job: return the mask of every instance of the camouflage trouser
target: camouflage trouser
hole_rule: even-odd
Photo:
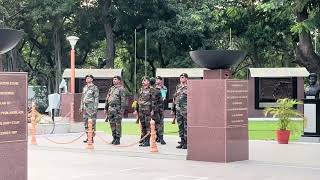
[[[176,117],[178,125],[179,131],[179,136],[180,138],[184,138],[187,143],[187,112],[185,111],[181,111],[177,110],[176,113]]]
[[[144,137],[149,131],[150,133],[150,127],[151,115],[150,111],[140,111],[139,113],[139,117],[141,125],[141,137]]]
[[[152,118],[155,122],[156,129],[158,137],[159,136],[163,136],[164,130],[164,121],[163,112],[159,111],[156,111],[152,117]]]
[[[120,138],[121,136],[122,127],[121,126],[122,116],[120,110],[115,110],[117,111],[108,111],[108,120],[109,120],[112,133],[112,136],[115,137]]]
[[[87,103],[89,104],[84,104],[83,111],[83,118],[86,131],[88,130],[88,120],[91,119],[92,119],[93,123],[93,129],[95,132],[96,126],[97,110],[92,107],[94,107],[93,103]]]

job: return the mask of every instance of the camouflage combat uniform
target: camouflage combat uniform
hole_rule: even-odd
[[[106,100],[105,109],[107,112],[107,118],[110,123],[110,125],[112,132],[113,140],[114,138],[113,143],[115,143],[115,141],[119,141],[120,144],[121,132],[121,124],[122,118],[125,108],[125,100],[124,87],[120,85],[115,85],[110,88],[106,97]]]
[[[154,104],[152,100],[152,91],[150,87],[146,88],[147,89],[141,88],[140,90],[138,100],[138,106],[137,110],[139,113],[139,117],[141,125],[141,137],[144,137],[149,131],[150,133],[150,127],[151,113],[153,109]],[[142,146],[149,146],[150,144],[150,134],[143,142]]]
[[[98,108],[99,100],[99,90],[97,86],[93,84],[89,86],[87,85],[83,88],[83,92],[82,92],[80,108],[83,112],[83,117],[85,124],[85,128],[87,132],[88,126],[88,119],[92,119],[93,123],[93,129],[95,132],[96,126],[96,121]]]
[[[158,142],[161,142],[161,144],[166,144],[163,139],[163,132],[164,128],[163,115],[164,108],[163,97],[161,96],[161,92],[160,88],[156,87],[151,87],[152,91],[152,96],[154,104],[154,110],[153,108],[154,113],[152,117],[155,121],[157,134],[158,139],[157,137]]]
[[[174,99],[177,123],[178,123],[179,132],[179,136],[181,139],[181,147],[178,148],[182,148],[185,143],[185,147],[187,143],[187,87],[186,85],[184,86],[180,84],[178,85],[177,85],[175,94],[174,95]]]

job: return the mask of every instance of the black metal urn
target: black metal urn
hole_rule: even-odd
[[[246,56],[246,52],[238,50],[198,50],[194,51],[189,52],[192,59],[195,63],[204,68],[213,69],[228,69],[240,63]]]
[[[23,32],[22,31],[6,28],[0,28],[0,54],[3,54],[9,51],[15,47],[21,39],[23,34]]]

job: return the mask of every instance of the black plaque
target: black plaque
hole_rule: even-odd
[[[276,101],[279,99],[288,98],[292,99],[296,99],[297,97],[297,78],[295,77],[287,77],[289,78],[283,77],[285,78],[255,78],[255,108],[258,109],[262,109],[266,107],[275,107],[276,105]]]

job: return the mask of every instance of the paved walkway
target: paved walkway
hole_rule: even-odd
[[[221,163],[190,161],[185,160],[187,150],[179,150],[175,148],[178,138],[174,136],[166,136],[167,145],[158,145],[160,153],[154,154],[150,153],[148,148],[135,145],[131,147],[118,147],[109,145],[97,138],[95,141],[95,149],[92,151],[85,149],[85,144],[82,142],[83,138],[71,144],[57,144],[47,141],[45,137],[61,142],[69,141],[81,135],[77,133],[73,134],[61,134],[42,136],[37,136],[38,145],[29,145],[28,158],[29,165],[28,170],[29,180],[85,180],[89,179],[98,180],[196,180],[281,180],[300,180],[304,179],[313,180],[318,180],[320,177],[320,144],[300,143],[293,143],[286,145],[280,145],[272,141],[250,141],[250,160],[230,163]],[[126,136],[122,138],[122,144],[129,144],[137,141],[138,136]],[[98,133],[105,139],[110,140],[112,137]]]

